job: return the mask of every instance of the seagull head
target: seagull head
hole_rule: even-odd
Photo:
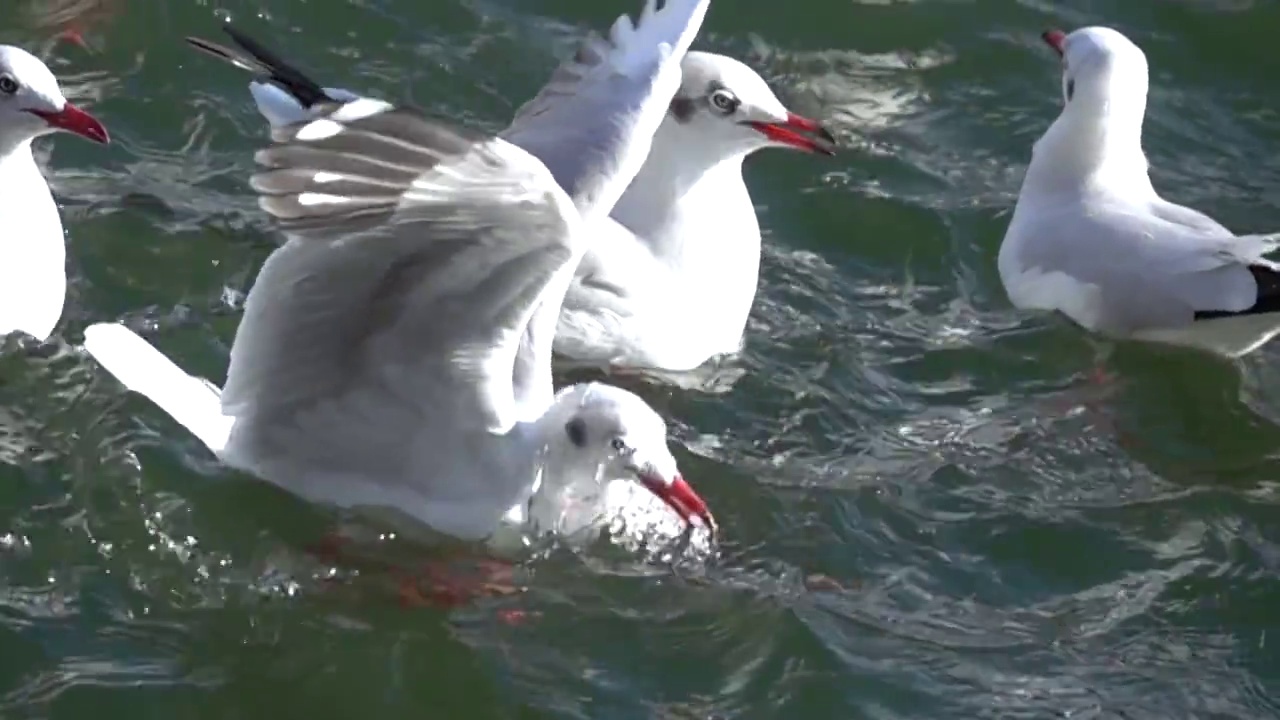
[[[1061,58],[1063,107],[1057,119],[1035,145],[1032,164],[1043,172],[1063,177],[1096,177],[1100,171],[1133,179],[1146,174],[1146,161],[1141,148],[1141,135],[1148,88],[1148,65],[1143,51],[1120,32],[1107,27],[1086,27],[1067,34],[1058,29],[1043,32],[1041,38]]]
[[[61,93],[56,78],[42,61],[22,49],[11,46],[0,46],[0,128],[0,132],[13,142],[22,142],[55,131],[70,132],[99,143],[106,143],[110,140],[107,131],[98,120],[66,100]]]
[[[1148,86],[1148,67],[1144,52],[1123,34],[1108,27],[1086,27],[1067,34],[1059,30],[1047,30],[1041,37],[1061,58],[1062,74],[1063,115],[1078,123],[1141,125],[1145,109]]]
[[[781,103],[763,79],[748,66],[730,57],[702,52],[688,52],[682,62],[682,84],[672,101],[667,119],[668,123],[698,134],[698,144],[722,156],[743,155],[765,147],[784,147],[817,154],[834,155],[836,146],[835,139],[819,122],[791,112]]]
[[[704,524],[708,529],[715,530],[715,521],[705,502],[682,477],[674,457],[668,448],[666,423],[645,401],[630,392],[613,386],[593,383],[563,390],[558,404],[567,402],[570,411],[563,425],[563,451],[558,453],[562,466],[554,470],[566,479],[588,476],[609,480],[617,478],[634,480],[654,494],[686,522]]]

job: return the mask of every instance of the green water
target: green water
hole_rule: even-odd
[[[1275,111],[1280,2],[1215,0],[876,2],[716,0],[697,48],[733,54],[759,69],[794,110],[824,119],[848,148],[834,160],[770,150],[751,159],[747,172],[766,237],[761,287],[737,384],[721,395],[642,385],[641,393],[671,419],[684,472],[714,507],[725,532],[719,561],[702,573],[649,571],[631,557],[553,557],[531,568],[528,592],[449,611],[404,608],[373,575],[327,584],[327,567],[300,549],[329,527],[325,513],[225,469],[154,406],[129,395],[73,348],[87,322],[126,319],[189,369],[221,381],[243,294],[275,240],[244,182],[264,133],[240,74],[186,49],[183,35],[213,35],[222,10],[327,83],[413,102],[463,122],[498,130],[585,28],[603,28],[631,0],[214,0],[115,0],[85,31],[96,52],[50,44],[47,56],[68,94],[104,120],[114,136],[110,148],[59,136],[49,164],[69,232],[72,281],[61,337],[38,352],[0,354],[0,718],[17,718],[855,718],[1280,718],[1280,556],[1276,349],[1231,364],[1189,352],[1122,345],[1109,356],[1110,390],[1088,389],[1096,345],[1062,320],[1013,312],[999,283],[994,260],[1031,144],[1058,109],[1057,60],[1036,39],[1045,27],[1110,23],[1146,48],[1153,72],[1146,140],[1157,187],[1245,232],[1280,227],[1280,116]],[[40,49],[51,35],[24,13],[11,14],[0,40]],[[518,625],[497,619],[514,608],[530,614]],[[816,573],[840,584],[805,584]]]

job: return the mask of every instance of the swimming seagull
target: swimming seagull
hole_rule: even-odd
[[[687,52],[680,63],[679,82],[662,91],[666,113],[638,172],[608,216],[589,220],[598,241],[590,246],[570,285],[557,326],[554,353],[574,362],[675,372],[693,370],[714,357],[739,352],[757,287],[761,247],[760,227],[741,173],[745,157],[765,147],[782,147],[828,155],[834,154],[836,140],[817,122],[787,110],[757,73],[734,58],[705,52]],[[511,125],[499,136],[537,156],[572,195],[575,168],[592,149],[574,141],[591,120],[564,111],[609,56],[611,44],[592,32],[554,72],[545,88],[517,111]],[[249,86],[260,113],[275,127],[301,121],[309,116],[307,105],[284,86],[265,78]],[[327,99],[350,101],[361,97],[342,88],[323,88]],[[547,144],[548,115],[562,119],[556,142]],[[645,16],[658,12],[650,1]]]
[[[610,215],[599,222],[600,239],[588,251],[571,284],[558,323],[554,347],[556,354],[577,362],[671,372],[691,371],[716,357],[739,353],[757,288],[761,250],[760,226],[741,171],[745,157],[762,148],[781,147],[833,156],[836,140],[820,123],[788,111],[757,73],[733,57],[692,51],[684,57],[680,88],[674,93],[644,164]],[[577,54],[565,60],[546,87],[520,110],[502,136],[520,146],[537,129],[536,118],[572,90],[573,79],[591,70],[598,54],[590,51],[596,40],[589,36]]]
[[[629,477],[660,498],[688,523],[715,527],[706,504],[682,477],[667,446],[665,422],[641,398],[604,384],[575,385],[553,393],[550,361],[553,325],[573,271],[593,237],[585,229],[591,218],[606,214],[640,166],[645,146],[665,112],[664,93],[678,81],[677,64],[705,15],[709,0],[672,0],[658,13],[649,8],[634,26],[626,17],[615,24],[607,56],[577,94],[541,119],[551,131],[575,117],[582,132],[569,139],[582,149],[567,193],[538,159],[506,141],[429,119],[413,109],[368,99],[334,103],[320,87],[241,32],[225,28],[246,54],[194,38],[194,46],[268,76],[308,106],[315,119],[273,129],[271,145],[254,156],[263,169],[251,177],[262,208],[275,219],[288,241],[268,257],[246,300],[223,391],[182,371],[141,338],[119,324],[94,325],[86,331],[85,348],[127,387],[151,399],[212,448],[223,461],[319,503],[405,515],[436,532],[473,542],[491,536],[511,507],[529,500],[541,479]],[[547,131],[540,147],[549,154],[566,138]]]
[[[1060,311],[1081,326],[1107,336],[1183,345],[1236,358],[1257,348],[1280,331],[1280,266],[1263,257],[1280,246],[1280,234],[1236,235],[1208,216],[1160,198],[1151,183],[1141,141],[1148,86],[1148,65],[1141,49],[1118,31],[1103,27],[1087,27],[1068,34],[1052,29],[1041,36],[1062,58],[1063,110],[1035,145],[1011,221],[999,252],[997,269],[1012,303],[1019,308]]]
[[[7,228],[0,237],[0,264],[5,274],[0,286],[0,338],[14,332],[23,332],[44,342],[52,333],[62,314],[66,291],[65,246],[60,215],[49,188],[34,159],[31,146],[35,138],[57,131],[71,132],[99,143],[109,142],[107,129],[97,120],[65,99],[54,76],[42,61],[20,48],[0,45],[0,217]]]

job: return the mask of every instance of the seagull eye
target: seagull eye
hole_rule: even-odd
[[[616,437],[611,440],[611,445],[614,450],[619,453],[625,452],[628,446],[624,440],[620,437]]]
[[[710,97],[711,104],[718,110],[725,114],[729,114],[737,110],[740,104],[740,100],[731,92],[724,89],[714,91]]]
[[[19,88],[18,84],[10,75],[0,75],[0,92],[10,95],[16,93]]]
[[[586,447],[587,439],[586,423],[580,418],[576,418],[569,421],[565,427],[566,434],[571,443],[578,448]]]

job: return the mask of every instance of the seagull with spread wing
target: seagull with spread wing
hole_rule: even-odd
[[[467,541],[482,541],[494,532],[512,507],[527,502],[540,484],[622,477],[642,485],[689,523],[714,526],[708,507],[681,476],[667,443],[665,422],[641,398],[615,387],[594,383],[552,391],[552,336],[566,289],[592,241],[591,223],[609,212],[639,169],[679,76],[679,62],[701,23],[710,0],[674,0],[633,27],[625,17],[615,27],[616,44],[576,93],[537,120],[554,129],[575,117],[576,164],[558,166],[560,183],[535,153],[554,158],[564,135],[549,130],[525,147],[430,119],[415,110],[369,99],[339,101],[256,42],[230,27],[225,28],[244,53],[193,38],[196,47],[255,70],[308,107],[309,119],[275,128],[250,183],[288,241],[267,259],[248,296],[223,390],[185,373],[135,333],[117,323],[87,328],[85,348],[125,386],[151,399],[208,445],[225,462],[318,503],[408,517],[422,527]]]
[[[643,165],[610,211],[588,221],[598,240],[588,248],[570,284],[557,326],[554,353],[574,363],[683,373],[740,350],[757,289],[761,251],[761,231],[753,203],[742,176],[743,160],[759,149],[777,147],[824,155],[835,154],[835,138],[818,122],[788,110],[754,69],[733,58],[711,52],[683,52],[669,84],[657,89],[651,101],[667,108],[654,135],[635,150]],[[670,0],[659,10],[656,0],[648,0],[636,24],[619,20],[604,37],[592,32],[554,72],[546,86],[520,109],[501,137],[535,155],[572,196],[578,165],[590,161],[593,147],[576,139],[592,132],[597,120],[575,111],[620,47],[630,47],[648,32],[662,31],[679,16]],[[310,103],[325,99],[351,101],[361,97],[341,88],[324,88],[321,98],[300,98],[288,87],[265,75],[249,87],[260,112],[275,127],[310,117]]]

